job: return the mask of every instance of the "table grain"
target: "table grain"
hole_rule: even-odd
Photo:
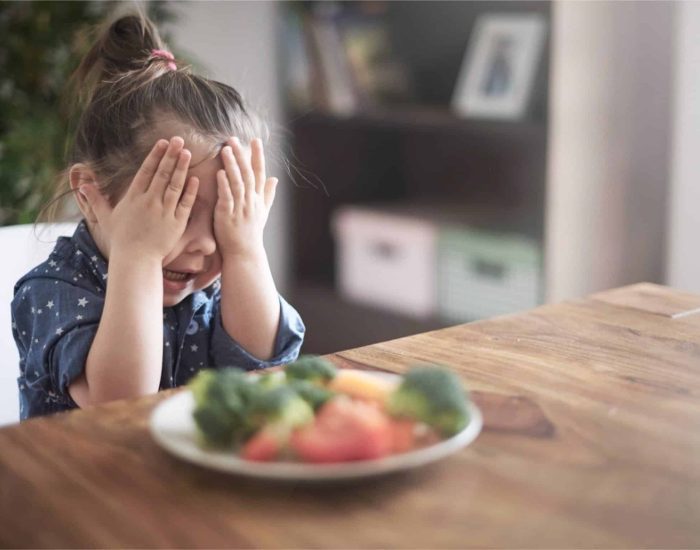
[[[700,296],[646,283],[598,293],[582,299],[327,355],[339,367],[378,369],[399,373],[420,362],[440,363],[458,372],[484,413],[485,429],[472,445],[441,463],[412,472],[352,483],[314,484],[263,482],[217,473],[180,461],[159,448],[148,434],[148,417],[156,403],[180,390],[32,420],[0,429],[0,546],[10,547],[461,548],[472,547],[543,548],[691,548],[700,544]]]

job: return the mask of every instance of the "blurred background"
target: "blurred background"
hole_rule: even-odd
[[[161,28],[173,52],[205,74],[237,88],[270,125],[269,172],[282,180],[266,234],[267,249],[280,292],[300,311],[307,325],[306,353],[327,353],[455,324],[505,314],[633,282],[652,281],[700,293],[700,261],[696,240],[700,235],[700,48],[700,2],[481,1],[477,2],[231,2],[142,2]],[[87,27],[107,16],[115,2],[4,2],[0,4],[0,225],[32,223],[63,165],[67,121],[58,107],[62,86],[88,44]]]

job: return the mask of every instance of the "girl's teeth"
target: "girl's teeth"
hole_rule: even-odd
[[[180,281],[184,280],[188,278],[189,274],[176,272],[165,269],[163,270],[165,278],[175,281]]]

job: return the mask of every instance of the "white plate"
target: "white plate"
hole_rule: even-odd
[[[192,415],[194,400],[190,391],[186,390],[160,403],[153,412],[150,419],[150,431],[156,442],[167,451],[184,460],[206,467],[225,472],[266,479],[305,481],[354,479],[385,474],[418,467],[444,458],[458,451],[473,441],[482,429],[482,416],[479,410],[473,403],[469,404],[469,422],[463,430],[450,438],[428,447],[379,459],[329,464],[316,464],[296,462],[255,462],[242,459],[231,451],[215,451],[202,449],[197,442],[197,430]],[[398,377],[387,373],[372,373],[384,377]]]

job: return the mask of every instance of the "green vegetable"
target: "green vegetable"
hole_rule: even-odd
[[[271,389],[285,384],[286,380],[286,376],[284,371],[275,371],[273,372],[266,372],[260,375],[257,381],[258,387],[266,389]]]
[[[291,379],[288,385],[305,401],[315,410],[319,409],[324,404],[332,397],[337,394],[336,393],[324,387],[307,380],[303,380]]]
[[[450,371],[440,367],[425,366],[412,368],[405,376],[400,386],[390,395],[387,405],[387,411],[394,416],[411,418],[425,423],[441,432],[445,436],[451,436],[463,429],[468,421],[468,398],[458,377]]]
[[[313,411],[310,405],[288,386],[279,386],[268,390],[259,391],[251,400],[248,412],[247,422],[249,430],[256,431],[262,427],[273,425],[290,430],[304,425],[313,421]]]
[[[194,396],[195,404],[193,415],[196,424],[205,443],[214,446],[228,446],[244,439],[248,435],[247,412],[251,402],[255,395],[261,391],[255,385],[254,381],[241,370],[232,368],[218,370],[206,369],[199,372],[188,384]]]
[[[305,380],[316,383],[324,384],[331,380],[336,376],[337,370],[333,364],[326,360],[318,356],[310,355],[303,355],[296,361],[287,365],[285,370],[286,374],[289,379]]]

